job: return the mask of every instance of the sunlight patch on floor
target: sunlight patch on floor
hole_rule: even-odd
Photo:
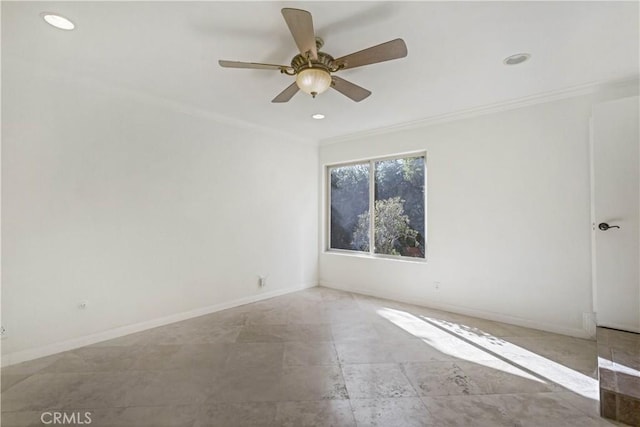
[[[598,380],[540,355],[476,328],[449,321],[423,316],[419,317],[405,311],[389,308],[383,308],[376,311],[380,316],[413,335],[440,352],[458,358],[496,369],[531,380],[542,382],[552,382],[587,398],[597,399]]]
[[[628,366],[622,364],[618,361],[614,362],[609,359],[601,357],[598,357],[599,366],[610,366],[611,370],[632,376],[640,377],[640,371]]]

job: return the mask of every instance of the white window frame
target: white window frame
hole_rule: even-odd
[[[369,258],[395,260],[407,262],[414,262],[423,263],[427,261],[428,254],[427,198],[427,155],[426,151],[418,151],[379,157],[375,157],[345,162],[328,164],[324,167],[325,181],[325,215],[326,219],[325,224],[325,242],[324,247],[325,253]],[[380,254],[375,253],[374,219],[375,215],[375,163],[380,161],[401,159],[411,157],[424,157],[424,223],[425,227],[424,238],[425,254],[424,258],[398,255]],[[331,248],[331,175],[330,170],[334,168],[369,163],[369,212],[370,216],[369,239],[369,252]]]

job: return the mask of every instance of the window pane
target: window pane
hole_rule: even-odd
[[[411,157],[407,158],[379,161],[375,161],[375,190],[374,219],[375,253],[425,258],[425,214],[424,210],[425,202],[425,176],[424,157]]]
[[[330,247],[334,249],[340,249],[369,252],[369,163],[330,168],[331,186],[330,192],[331,202],[331,223],[330,228],[331,243]]]

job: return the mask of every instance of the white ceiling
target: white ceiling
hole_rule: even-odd
[[[16,57],[70,76],[86,77],[209,112],[317,140],[398,124],[585,84],[636,77],[639,72],[639,2],[191,2],[2,2],[2,53],[3,69]],[[294,79],[276,71],[223,69],[216,64],[219,59],[288,64],[297,50],[279,10],[283,7],[298,7],[312,12],[317,35],[325,40],[323,51],[337,57],[399,37],[405,39],[409,53],[407,58],[341,72],[340,76],[371,90],[374,94],[359,104],[332,90],[313,99],[300,92],[288,104],[273,104],[269,101]],[[46,25],[39,15],[43,10],[59,13],[73,20],[78,27],[70,33]],[[530,52],[533,59],[521,65],[508,67],[502,64],[503,57],[520,52]],[[324,121],[313,121],[310,115],[319,112],[328,116]]]

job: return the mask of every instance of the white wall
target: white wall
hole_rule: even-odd
[[[589,150],[589,120],[592,104],[598,100],[638,91],[636,82],[629,88],[566,99],[463,120],[392,132],[380,133],[322,146],[320,150],[320,167],[339,162],[420,150],[427,151],[427,262],[422,263],[377,259],[325,252],[326,243],[322,241],[319,268],[320,281],[322,285],[380,296],[578,336],[587,336],[583,323],[583,313],[592,313],[590,217]],[[321,229],[325,227],[323,214]]]
[[[82,343],[82,337],[157,319],[210,306],[222,306],[317,283],[318,147],[253,128],[225,122],[141,95],[120,91],[74,76],[49,75],[34,64],[3,58],[2,83],[2,323],[9,331],[1,346],[6,361],[16,361],[64,348],[55,343]],[[267,288],[258,290],[258,274],[268,275]],[[76,307],[81,300],[89,301],[86,311]]]

